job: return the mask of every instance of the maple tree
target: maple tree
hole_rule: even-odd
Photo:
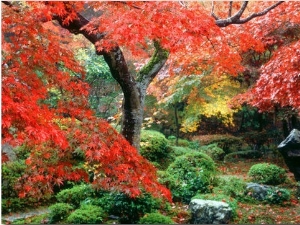
[[[221,19],[224,15],[216,11],[212,12],[197,2],[182,4],[178,2],[50,2],[31,2],[22,6],[17,3],[3,2],[5,9],[2,16],[3,30],[2,36],[3,44],[2,110],[3,116],[2,125],[4,141],[15,145],[25,143],[31,144],[34,150],[27,162],[29,176],[23,178],[23,193],[37,193],[32,184],[37,181],[44,189],[40,194],[50,190],[53,183],[60,184],[62,180],[86,178],[84,171],[71,167],[70,159],[75,146],[81,146],[87,160],[90,164],[100,165],[99,179],[94,181],[95,185],[102,184],[106,187],[125,191],[135,196],[141,192],[139,186],[155,194],[159,192],[168,197],[170,193],[157,183],[154,167],[143,159],[130,144],[138,149],[146,92],[147,88],[168,60],[170,74],[183,74],[192,73],[199,74],[210,69],[213,73],[235,75],[243,70],[239,50],[245,51],[249,49],[263,52],[263,45],[245,31],[229,26],[229,30],[220,28],[231,24],[241,24],[262,16],[273,9],[283,5],[291,6],[295,3],[267,3],[253,6],[254,14],[246,15],[245,19],[241,19],[248,6],[247,2],[230,5],[230,13]],[[113,77],[119,83],[124,94],[122,130],[121,132],[128,142],[112,130],[106,122],[96,119],[87,104],[88,85],[82,81],[83,71],[74,58],[74,54],[67,45],[62,44],[61,38],[45,26],[55,20],[64,28],[74,34],[81,34],[96,47],[96,55],[103,55]],[[50,89],[58,90],[61,95],[53,109],[46,102]],[[135,58],[141,66],[131,72],[126,59],[128,55]],[[71,123],[67,122],[66,130],[62,129],[57,122],[63,123],[66,117],[71,119]],[[125,170],[129,172],[125,176],[120,174]],[[232,30],[239,31],[236,35],[232,35]],[[50,161],[42,164],[42,159]],[[65,157],[65,162],[58,159]],[[74,137],[67,136],[74,133]]]

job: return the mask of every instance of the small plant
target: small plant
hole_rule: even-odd
[[[103,211],[99,206],[89,205],[84,205],[70,214],[67,219],[67,223],[76,224],[98,224],[103,222],[103,218],[105,215]]]
[[[255,182],[263,184],[276,185],[284,183],[287,177],[286,172],[283,168],[277,166],[277,165],[266,163],[259,163],[261,164],[256,164],[251,167],[248,173],[248,174],[252,179],[253,182]]]
[[[169,166],[165,174],[161,178],[162,182],[170,189],[173,195],[173,201],[182,201],[186,203],[190,201],[191,197],[195,195],[197,192],[204,193],[209,191],[209,187],[215,176],[216,172],[214,161],[207,155],[200,152],[191,152],[184,155],[177,157],[175,161]]]
[[[289,191],[288,190],[283,188],[279,188],[275,187],[276,188],[271,188],[268,190],[268,194],[265,199],[265,201],[271,204],[281,204],[289,200],[291,195]]]
[[[67,217],[71,212],[72,209],[73,211],[73,207],[69,204],[65,203],[57,203],[55,204],[50,206],[49,209],[50,210],[49,217],[50,223],[55,223],[62,220],[66,219]]]
[[[157,131],[149,130],[143,130],[141,133],[141,139],[140,146],[141,144],[140,151],[141,155],[153,162],[159,162],[164,159],[168,157],[169,152],[167,147],[168,143],[168,142],[164,135],[161,133]]]
[[[214,188],[213,191],[214,194],[219,195],[219,194],[229,196],[233,198],[234,198],[240,202],[255,202],[255,200],[251,197],[246,194],[245,195],[246,186],[247,186],[246,182],[241,179],[234,177],[232,177],[228,179],[220,179],[217,187]]]
[[[225,152],[224,153],[223,149],[219,148],[217,143],[214,143],[209,145],[203,146],[201,146],[199,150],[204,153],[208,155],[214,160],[222,160],[224,158]]]
[[[142,218],[139,220],[139,224],[174,224],[174,221],[170,218],[159,213],[150,213],[148,214],[147,214]]]
[[[82,185],[78,185],[71,188],[60,191],[56,196],[57,200],[60,202],[68,203],[73,205],[73,206],[77,208],[80,204],[82,200],[83,201],[87,198],[92,196],[95,195],[95,190],[90,186],[92,185],[83,184]]]
[[[119,217],[119,222],[122,223],[132,224],[133,223],[137,223],[141,217],[148,213],[154,212],[161,208],[163,204],[161,200],[153,198],[150,194],[146,193],[141,196],[136,198],[132,198],[125,194],[121,193],[117,193],[112,196],[112,204],[110,210],[109,208],[109,213]]]

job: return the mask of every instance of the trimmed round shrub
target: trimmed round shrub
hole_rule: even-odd
[[[140,219],[138,223],[141,224],[174,224],[175,222],[170,218],[159,213],[148,213],[150,214],[146,214],[143,218]]]
[[[62,220],[66,219],[69,214],[70,214],[73,209],[73,208],[70,204],[66,203],[58,203],[51,205],[49,208],[50,211],[49,216],[50,223],[55,223]]]
[[[134,198],[132,198],[127,195],[123,193],[119,193],[112,195],[111,202],[112,203],[111,207],[108,211],[109,213],[119,217],[119,223],[133,224],[138,222],[140,218],[146,214],[147,213],[155,212],[156,211],[162,207],[162,201],[158,199],[153,198],[150,194],[146,193],[138,197]]]
[[[173,195],[173,201],[182,201],[187,204],[196,193],[204,193],[209,191],[209,187],[214,179],[216,174],[216,169],[214,161],[207,155],[203,153],[199,152],[193,152],[177,157],[175,161],[171,163],[165,173],[161,179],[164,184],[170,189]]]
[[[92,205],[82,205],[81,207],[70,214],[67,219],[67,223],[76,224],[98,224],[103,222],[103,218],[105,215],[101,207]]]
[[[284,183],[287,177],[285,169],[282,168],[276,165],[268,163],[259,163],[261,164],[256,164],[251,167],[248,173],[248,174],[251,178],[253,182],[255,182],[263,184],[276,185]]]
[[[76,207],[76,208],[79,207],[81,202],[85,200],[85,199],[94,195],[95,195],[95,191],[92,187],[92,186],[87,184],[83,184],[81,185],[77,185],[71,188],[60,191],[56,196],[56,197],[59,202],[68,203]]]
[[[189,153],[195,150],[186,147],[176,146],[172,146],[170,147],[171,149],[171,156],[176,157]]]
[[[222,150],[224,149],[219,148],[217,143],[213,143],[215,144],[205,145],[207,146],[201,146],[199,150],[204,153],[208,155],[214,160],[222,160],[224,158],[225,154],[226,153]]]
[[[169,154],[169,151],[167,147],[168,146],[168,142],[164,135],[161,133],[157,131],[149,130],[142,130],[141,134],[140,151],[141,155],[153,162],[159,162],[163,159],[167,158]]]

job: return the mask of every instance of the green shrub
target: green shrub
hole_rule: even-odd
[[[77,185],[71,188],[60,191],[56,196],[56,198],[59,202],[68,203],[76,207],[76,208],[80,206],[81,201],[83,201],[87,198],[95,195],[95,190],[91,187],[92,186],[87,184],[83,184],[81,185]]]
[[[103,218],[105,215],[103,211],[99,206],[89,205],[84,205],[70,214],[67,219],[67,223],[76,224],[98,224],[103,222]]]
[[[170,153],[174,158],[185,154],[193,151],[195,150],[186,147],[176,146],[172,146],[170,147],[171,149],[171,153]]]
[[[174,221],[170,218],[159,213],[148,213],[150,214],[146,214],[143,218],[140,219],[138,223],[141,224],[174,224]]]
[[[203,146],[201,146],[199,150],[204,153],[208,155],[214,160],[222,160],[224,158],[225,154],[226,153],[222,150],[224,149],[219,148],[217,143],[212,144]]]
[[[268,190],[268,194],[264,200],[268,203],[271,204],[281,204],[289,200],[291,195],[289,191],[287,189],[274,187]]]
[[[262,155],[260,151],[252,150],[246,150],[248,151],[243,151],[233,152],[228,154],[224,157],[224,161],[227,162],[233,162],[239,159],[247,159],[260,158]]]
[[[2,179],[2,190],[1,188],[2,194],[2,198],[18,197],[18,195],[14,189],[16,182],[24,173],[26,168],[25,160],[18,160],[16,161],[4,163],[2,165],[2,173],[1,171]]]
[[[173,195],[173,201],[182,201],[188,203],[192,197],[198,192],[203,193],[209,191],[209,187],[211,183],[215,177],[216,172],[216,168],[213,160],[207,155],[203,153],[199,152],[193,152],[177,157],[175,161],[171,163],[166,171],[165,176],[161,177],[161,181],[170,189]]]
[[[164,135],[161,133],[157,131],[149,130],[142,130],[141,134],[140,151],[141,155],[153,162],[161,162],[159,161],[166,159],[164,158],[168,158],[169,152],[167,147],[168,143],[168,142]]]
[[[259,163],[261,164],[256,164],[251,167],[248,173],[248,174],[251,178],[253,182],[261,183],[262,184],[277,185],[282,183],[285,182],[285,181],[287,177],[285,169],[281,168],[276,165],[267,163]]]
[[[55,223],[62,220],[66,219],[69,214],[70,214],[73,209],[73,208],[70,204],[66,203],[58,203],[51,205],[49,208],[50,211],[49,216],[50,223]]]
[[[242,138],[237,137],[230,135],[200,135],[202,136],[197,136],[193,138],[195,140],[200,142],[201,146],[204,145],[209,145],[215,143],[219,144],[218,145],[225,153],[226,154],[236,151],[240,150],[245,143],[244,142]]]
[[[234,198],[240,202],[252,202],[252,203],[256,202],[253,198],[247,195],[246,194],[245,192],[247,184],[245,181],[239,178],[233,177],[231,177],[226,179],[224,178],[220,178],[218,184],[218,186],[213,189],[213,193],[217,195],[221,194],[222,195],[230,196],[230,197]]]
[[[146,193],[141,196],[134,198],[132,198],[127,195],[122,193],[118,193],[111,196],[112,198],[112,204],[109,210],[109,213],[116,216],[119,216],[119,222],[122,223],[132,224],[133,223],[137,223],[141,217],[145,215],[147,213],[155,212],[156,211],[162,207],[162,201],[158,199],[153,198],[150,194]]]
[[[219,194],[210,193],[208,194],[199,194],[191,198],[194,199],[198,199],[209,200],[220,201],[225,202],[231,207],[232,211],[233,218],[237,217],[237,212],[238,204],[237,200],[227,195]]]
[[[17,197],[11,198],[11,197],[6,199],[2,199],[1,201],[2,211],[3,214],[7,214],[7,213],[19,211],[23,209],[28,206],[27,199],[21,199]]]

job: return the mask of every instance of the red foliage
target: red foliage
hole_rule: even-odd
[[[26,161],[27,168],[25,174],[20,178],[16,187],[19,191],[19,197],[31,196],[41,197],[53,192],[53,186],[63,184],[65,180],[77,181],[82,180],[88,182],[88,173],[86,169],[74,166],[75,161],[73,155],[75,150],[79,148],[84,152],[86,161],[90,165],[97,165],[99,169],[99,175],[93,183],[97,187],[109,190],[117,190],[122,191],[134,197],[140,194],[143,189],[157,196],[162,196],[171,201],[170,192],[157,182],[156,170],[148,161],[141,157],[135,149],[105,121],[95,118],[89,109],[87,100],[88,86],[83,80],[84,76],[82,69],[74,59],[73,53],[61,41],[67,41],[59,33],[49,29],[49,24],[44,24],[36,20],[43,13],[47,18],[48,11],[33,9],[20,8],[17,13],[12,7],[3,6],[2,41],[3,50],[2,75],[2,143],[9,143],[15,146],[23,144],[27,144],[31,150],[30,155]],[[49,96],[49,90],[55,90],[60,96],[55,107],[46,103]],[[64,14],[62,7],[58,7],[54,13]],[[68,17],[65,22],[67,23],[73,17]],[[58,2],[52,4],[63,4]]]

